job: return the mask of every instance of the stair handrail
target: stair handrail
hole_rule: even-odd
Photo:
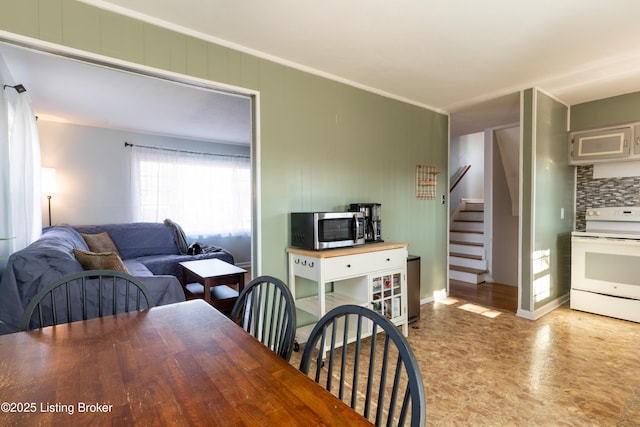
[[[450,192],[452,192],[455,187],[459,184],[462,179],[471,167],[471,165],[464,165],[454,174],[451,180]]]

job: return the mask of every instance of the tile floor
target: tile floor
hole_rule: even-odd
[[[574,311],[564,306],[536,321],[524,320],[505,310],[488,309],[461,299],[447,298],[438,302],[422,305],[420,320],[410,325],[409,341],[419,361],[426,390],[427,426],[640,426],[640,324]],[[294,353],[291,361],[296,367],[300,354]]]

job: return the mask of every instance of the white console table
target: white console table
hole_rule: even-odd
[[[406,243],[379,242],[352,247],[318,251],[287,247],[289,268],[289,285],[296,304],[298,321],[296,339],[298,343],[305,343],[313,327],[320,317],[336,306],[347,304],[354,304],[370,308],[385,316],[402,329],[403,335],[408,336],[406,264],[408,253]],[[296,291],[296,278],[304,278],[317,283],[317,291],[310,296],[301,296]]]

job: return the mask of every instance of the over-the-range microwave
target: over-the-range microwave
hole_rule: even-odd
[[[365,244],[365,221],[363,212],[297,212],[290,215],[290,232],[291,246],[314,250],[320,250]]]

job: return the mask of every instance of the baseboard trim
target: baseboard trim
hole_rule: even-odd
[[[530,320],[536,320],[532,311],[528,310],[517,309],[516,316],[524,318]]]
[[[428,297],[420,300],[420,305],[421,305],[433,302],[435,301],[434,297]]]
[[[524,318],[530,320],[537,320],[569,301],[570,295],[568,292],[567,294],[563,295],[556,299],[551,301],[538,309],[533,311],[527,310],[518,309],[516,316]]]

